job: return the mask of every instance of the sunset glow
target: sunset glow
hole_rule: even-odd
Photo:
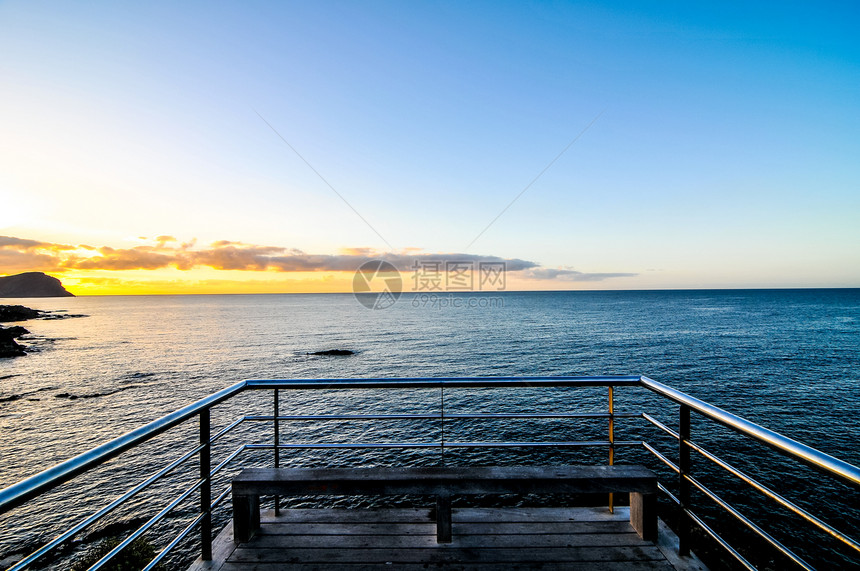
[[[198,3],[0,3],[0,206],[0,276],[35,270],[57,276],[77,295],[149,293],[269,293],[351,291],[352,275],[369,258],[392,260],[406,279],[412,260],[500,260],[508,263],[506,289],[611,289],[860,287],[860,179],[859,44],[856,32],[857,8],[848,4],[783,4],[777,7],[713,4],[438,3],[326,2],[260,2],[253,5]]]

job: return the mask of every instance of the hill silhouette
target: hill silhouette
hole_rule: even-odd
[[[51,297],[73,297],[74,295],[66,290],[62,285],[59,279],[49,276],[42,272],[27,272],[22,274],[0,277],[0,298]]]

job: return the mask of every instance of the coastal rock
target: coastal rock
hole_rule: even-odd
[[[0,322],[8,322],[21,321],[33,319],[40,319],[49,320],[82,317],[86,317],[86,315],[65,313],[64,310],[46,311],[33,309],[19,305],[0,305]]]
[[[30,332],[24,328],[19,326],[6,328],[0,325],[0,358],[8,358],[26,355],[24,349],[14,340]]]
[[[309,355],[322,356],[347,356],[356,354],[352,350],[336,349],[329,350],[325,350],[308,353]]]
[[[0,305],[0,322],[10,322],[34,319],[61,319],[75,317],[87,317],[84,315],[67,314],[62,311],[47,311],[37,310],[18,305]],[[38,348],[33,347],[26,349],[14,340],[30,332],[21,326],[5,327],[0,325],[0,358],[8,358],[25,355],[27,351],[37,351]]]
[[[73,297],[74,295],[66,290],[58,279],[41,272],[27,272],[22,274],[0,277],[0,298],[52,297]]]
[[[33,309],[20,305],[0,305],[0,322],[6,322],[21,321],[38,318],[44,314],[41,311]]]
[[[17,338],[21,337],[30,333],[26,328],[20,326],[4,327],[0,326],[0,340],[5,336],[9,336],[9,338]]]

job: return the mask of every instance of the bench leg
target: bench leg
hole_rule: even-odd
[[[439,494],[437,498],[436,520],[437,524],[437,543],[452,543],[452,521],[451,502],[450,495],[444,494]]]
[[[637,532],[641,538],[647,541],[656,541],[657,537],[657,501],[656,494],[645,494],[630,492],[630,521],[632,526]]]
[[[234,541],[236,544],[249,541],[254,534],[260,527],[260,519],[259,496],[246,496],[233,494],[233,511]]]

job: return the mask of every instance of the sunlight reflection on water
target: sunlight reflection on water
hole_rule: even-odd
[[[35,351],[22,358],[0,360],[0,487],[4,487],[245,378],[292,378],[611,374],[644,374],[851,462],[860,464],[860,421],[853,413],[860,394],[860,350],[860,293],[856,290],[819,291],[506,293],[504,307],[436,310],[401,303],[382,311],[367,310],[348,295],[100,297],[0,301],[88,315],[82,318],[25,322],[32,334],[21,341]],[[64,519],[93,506],[81,499],[89,489],[98,498],[113,497],[173,453],[185,434],[194,439],[192,426],[107,465],[60,502]],[[302,393],[284,397],[282,411],[427,411],[438,405],[437,397],[374,392],[360,395]],[[465,411],[570,408],[565,392],[541,391],[514,395],[495,392],[451,393],[445,405]],[[380,425],[351,426],[311,424],[313,437],[372,439],[426,434],[424,427],[401,427],[387,434]],[[15,532],[9,532],[9,516],[0,520],[4,530],[0,554],[50,534],[58,521],[48,516],[15,523]],[[247,405],[268,415],[271,395],[254,394],[220,408],[216,421],[226,425]],[[529,440],[542,431],[538,426],[499,425],[497,434]],[[577,394],[576,410],[603,410],[605,395]],[[346,357],[317,357],[308,352],[335,348],[352,349],[357,355]],[[619,409],[639,402],[618,390]],[[838,428],[840,439],[831,438],[826,430]],[[463,437],[475,436],[465,426]],[[262,424],[251,432],[265,433]],[[290,462],[304,461],[295,453]]]

